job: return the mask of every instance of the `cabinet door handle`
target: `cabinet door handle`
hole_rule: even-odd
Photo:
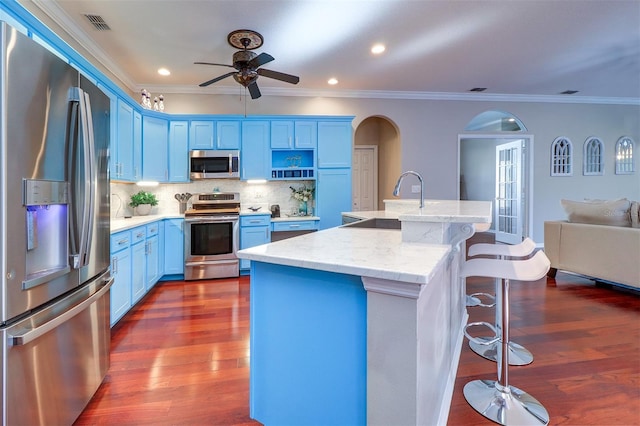
[[[297,224],[292,224],[288,226],[290,227],[288,228],[298,228],[301,226]]]
[[[248,222],[253,223],[261,223],[261,220],[257,220],[253,219],[255,220],[251,220]]]

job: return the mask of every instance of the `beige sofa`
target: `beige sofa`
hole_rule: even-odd
[[[597,206],[592,202],[569,202],[563,199],[563,206],[569,217],[564,221],[548,221],[544,223],[544,250],[551,262],[550,277],[555,277],[557,270],[564,270],[591,277],[597,281],[604,281],[621,284],[640,289],[640,219],[637,202],[614,200]]]

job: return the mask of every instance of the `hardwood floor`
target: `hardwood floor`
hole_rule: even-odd
[[[105,380],[75,425],[176,425],[240,425],[259,424],[249,419],[249,278],[159,283],[139,306],[124,317],[112,331],[111,367]],[[640,293],[595,286],[592,281],[559,272],[554,282],[513,283],[511,297],[511,334],[513,339],[533,352],[535,359],[531,365],[510,368],[510,382],[535,396],[549,411],[552,425],[640,425]],[[468,406],[462,394],[464,383],[479,378],[495,379],[497,366],[473,353],[465,342],[462,351],[448,425],[482,425],[493,424]],[[493,282],[476,278],[468,283],[469,292],[482,291],[492,292]],[[469,308],[470,320],[493,320],[493,309]]]
[[[79,425],[228,425],[259,424],[249,419],[249,278],[210,281],[170,282],[159,283],[138,306],[121,319],[112,330],[111,365],[107,376],[95,396],[74,424]]]

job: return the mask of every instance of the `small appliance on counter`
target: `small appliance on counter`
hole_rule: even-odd
[[[271,212],[271,217],[274,218],[279,218],[280,216],[280,206],[276,204],[273,205],[272,204],[270,208]]]

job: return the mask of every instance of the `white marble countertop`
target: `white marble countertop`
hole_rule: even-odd
[[[419,200],[408,199],[402,199],[398,200],[384,200],[386,210],[376,211],[343,212],[342,214],[348,216],[360,219],[381,218],[391,218],[395,219],[422,222],[453,222],[476,223],[490,223],[492,216],[492,204],[488,201],[433,200],[426,200],[422,209],[419,208]]]
[[[352,228],[346,227],[336,227],[272,243],[238,251],[238,257],[263,262],[332,272],[412,283],[423,284],[429,283],[438,266],[445,261],[451,249],[449,245],[412,243],[401,243],[401,233],[397,230]]]
[[[156,215],[138,216],[134,216],[130,218],[116,218],[118,219],[111,218],[110,227],[110,232],[113,233],[122,231],[130,229],[139,226],[148,224],[159,220],[168,219],[178,218],[182,219],[185,216],[178,214],[165,214],[163,215]]]

